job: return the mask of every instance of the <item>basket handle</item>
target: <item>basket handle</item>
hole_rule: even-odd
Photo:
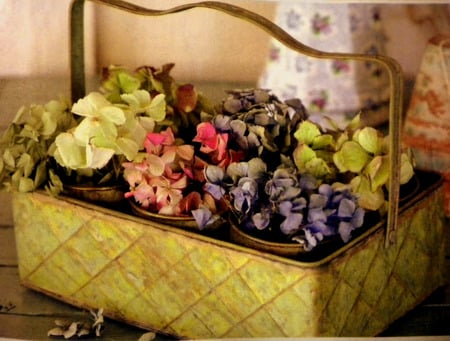
[[[387,56],[346,53],[333,53],[317,50],[305,45],[298,41],[274,23],[260,15],[240,7],[216,1],[207,1],[186,4],[163,10],[149,9],[120,0],[89,0],[90,1],[135,14],[146,16],[160,16],[184,11],[195,8],[206,8],[213,9],[252,23],[265,31],[287,47],[299,53],[310,57],[322,59],[335,59],[344,60],[349,59],[377,63],[385,67],[389,75],[390,85],[389,118],[390,173],[391,179],[389,186],[389,202],[386,233],[386,246],[395,242],[395,233],[397,228],[398,220],[400,189],[400,146],[401,110],[403,103],[403,73],[399,64],[393,59]],[[71,8],[70,18],[71,38],[70,42],[71,92],[73,103],[85,95],[84,34],[84,4],[87,0],[73,0]]]

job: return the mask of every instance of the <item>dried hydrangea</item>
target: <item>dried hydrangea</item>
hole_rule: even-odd
[[[281,101],[267,89],[251,89],[249,90],[235,90],[227,92],[227,96],[217,110],[217,114],[212,121],[217,130],[222,133],[226,133],[230,135],[228,147],[232,150],[244,152],[246,161],[256,156],[267,159],[273,156],[277,162],[280,158],[280,153],[289,154],[295,147],[295,142],[292,138],[292,134],[299,123],[307,118],[306,110],[300,100]]]

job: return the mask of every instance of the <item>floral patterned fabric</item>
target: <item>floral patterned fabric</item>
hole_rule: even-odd
[[[402,138],[403,144],[411,149],[414,155],[417,168],[438,172],[444,176],[445,212],[446,216],[450,218],[450,96],[450,36],[441,36],[437,35],[430,40],[423,54],[421,66],[416,78],[414,88],[407,112]]]
[[[260,80],[260,87],[271,89],[283,99],[299,97],[311,113],[320,112],[330,114],[344,114],[353,116],[362,108],[375,109],[388,99],[389,84],[387,74],[379,64],[354,61],[330,60],[315,59],[299,54],[273,39],[271,43],[270,53],[265,71]],[[333,4],[279,3],[275,23],[301,42],[319,50],[330,52],[349,52],[373,54],[382,54],[385,38],[383,33],[380,12],[378,6],[367,4]]]

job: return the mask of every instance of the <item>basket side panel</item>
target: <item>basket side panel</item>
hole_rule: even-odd
[[[339,336],[364,336],[375,335],[382,331],[394,321],[402,316],[422,301],[436,289],[444,284],[445,252],[445,245],[443,235],[444,222],[443,197],[442,187],[432,192],[422,200],[400,214],[396,243],[386,249],[381,241],[383,233],[368,239],[358,247],[349,250],[348,259],[344,257],[338,260],[346,263],[341,268],[340,278],[352,287],[359,288],[359,296],[343,324],[339,328]],[[368,273],[363,276],[363,270],[366,266],[360,267],[365,262],[368,266]],[[366,244],[377,245],[375,254],[370,253],[373,248]],[[379,238],[379,242],[372,240]]]
[[[143,327],[180,337],[199,338],[230,336],[267,336],[314,335],[320,317],[315,312],[316,298],[326,297],[316,288],[322,271],[294,266],[288,263],[278,262],[247,252],[242,248],[230,248],[200,239],[192,238],[176,229],[153,228],[152,223],[141,219],[99,210],[95,206],[79,205],[38,193],[16,195],[14,199],[16,232],[21,280],[27,286],[77,306],[88,308],[104,308],[105,315]],[[296,311],[291,315],[286,315],[285,311]],[[32,225],[28,224],[32,220],[36,222]],[[332,276],[328,276],[331,284]]]
[[[244,248],[225,243],[220,243],[175,229],[160,227],[142,219],[50,197],[41,193],[15,195],[14,202],[20,276],[25,285],[77,306],[89,308],[104,308],[106,316],[175,336],[193,338],[242,337],[282,337],[375,335],[416,305],[441,284],[444,264],[444,239],[442,235],[442,191],[432,193],[401,215],[397,243],[386,249],[384,245],[384,231],[378,230],[328,263],[317,266],[270,257]]]

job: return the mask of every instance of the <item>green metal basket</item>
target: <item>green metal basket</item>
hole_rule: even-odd
[[[103,308],[106,316],[172,336],[187,338],[202,338],[340,336],[371,336],[381,332],[391,323],[419,303],[445,282],[443,278],[445,244],[443,236],[442,181],[437,175],[423,175],[416,195],[399,206],[400,122],[402,99],[402,73],[398,64],[389,57],[339,53],[326,53],[309,48],[297,41],[267,19],[239,7],[219,2],[203,2],[183,5],[166,10],[151,10],[118,0],[93,0],[99,4],[142,15],[160,16],[201,7],[220,11],[256,25],[295,51],[315,58],[352,59],[379,63],[387,69],[391,84],[390,115],[391,181],[389,187],[389,209],[387,221],[379,221],[341,248],[324,258],[312,261],[301,261],[273,255],[235,244],[68,197],[54,198],[42,192],[13,194],[13,206],[20,279],[23,285],[79,307],[94,309]],[[85,89],[83,38],[83,16],[84,0],[74,0],[71,14],[71,57],[72,101],[84,97]]]

